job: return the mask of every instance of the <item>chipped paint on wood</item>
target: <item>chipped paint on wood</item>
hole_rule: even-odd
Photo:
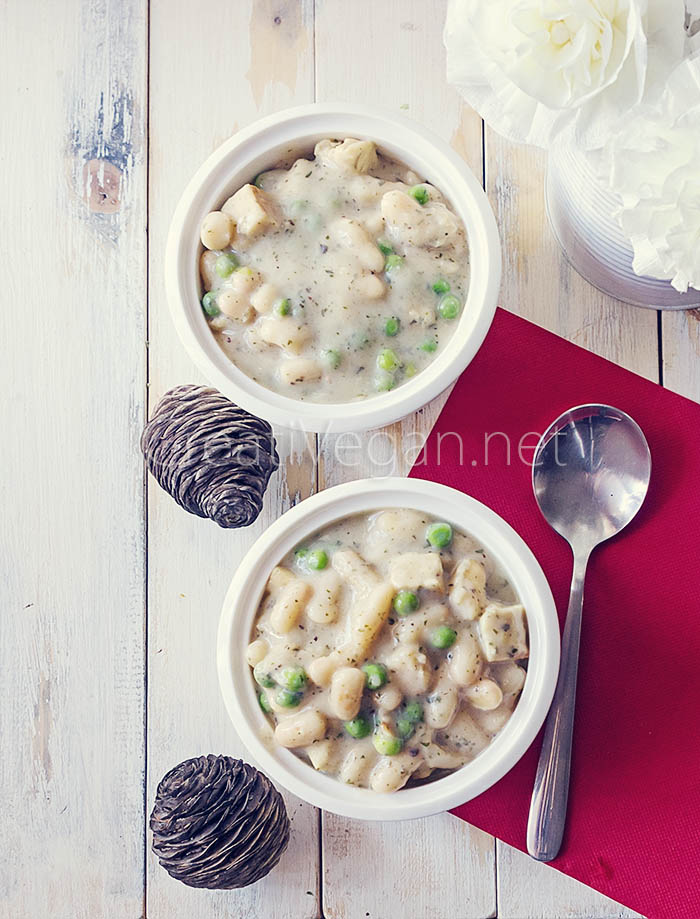
[[[118,236],[120,224],[119,214],[129,203],[130,176],[136,164],[142,143],[141,130],[135,132],[136,120],[133,91],[110,80],[109,89],[98,94],[92,103],[83,97],[73,105],[71,118],[72,126],[68,145],[69,169],[73,191],[82,204],[83,215],[91,218],[95,228],[114,241]]]
[[[90,211],[105,214],[115,214],[120,208],[120,193],[122,174],[120,168],[107,160],[97,158],[86,161],[83,172],[83,189],[84,199]]]

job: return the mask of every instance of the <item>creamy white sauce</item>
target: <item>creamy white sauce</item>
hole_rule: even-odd
[[[434,520],[416,511],[392,509],[342,520],[305,541],[275,567],[259,609],[247,657],[254,673],[262,707],[274,727],[276,742],[289,748],[317,768],[345,782],[385,792],[461,767],[481,752],[507,723],[517,702],[526,674],[520,662],[528,655],[525,613],[503,570],[472,537],[453,529],[450,542],[442,548],[431,545],[427,537]]]
[[[204,292],[212,292],[204,301],[211,329],[224,353],[247,375],[269,389],[302,400],[318,402],[358,401],[401,385],[436,360],[455,331],[467,296],[469,267],[465,228],[439,190],[424,182],[406,167],[378,153],[372,141],[320,141],[313,157],[266,171],[205,219],[202,236],[205,249],[199,262]],[[217,273],[217,258],[230,255],[237,266],[226,278]]]

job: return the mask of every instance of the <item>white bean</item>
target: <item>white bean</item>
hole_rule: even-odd
[[[278,292],[274,285],[266,282],[261,285],[252,295],[250,301],[252,306],[258,314],[269,313],[275,302],[278,298]]]
[[[424,710],[425,721],[431,728],[438,729],[446,727],[454,715],[458,702],[458,694],[455,687],[443,683],[439,683],[428,698]]]
[[[490,738],[466,710],[460,710],[442,735],[447,744],[458,752],[472,758],[488,746]]]
[[[420,756],[413,757],[408,753],[402,753],[395,756],[381,758],[370,775],[370,788],[375,791],[387,793],[396,791],[405,785],[411,775],[423,761]]]
[[[508,694],[520,692],[524,684],[526,676],[526,671],[511,660],[500,664],[495,664],[490,667],[494,677],[499,684],[504,693]]]
[[[275,739],[282,746],[289,748],[307,746],[314,742],[322,739],[326,729],[326,719],[317,709],[308,709],[279,722],[275,729]]]
[[[305,751],[311,763],[316,770],[325,771],[329,766],[332,756],[332,743],[330,739],[324,739],[312,743]]]
[[[488,679],[480,679],[466,689],[465,696],[474,707],[487,711],[495,709],[500,705],[503,699],[503,693],[500,686],[492,680]]]
[[[253,317],[253,310],[248,300],[233,290],[228,288],[222,288],[219,292],[216,299],[216,303],[221,312],[229,318],[246,325]]]
[[[323,687],[327,686],[330,682],[333,674],[339,665],[337,659],[331,655],[319,657],[310,662],[307,668],[307,672],[310,679],[317,685]]]
[[[371,761],[368,756],[356,748],[352,748],[343,761],[340,768],[338,775],[339,780],[345,784],[360,785]]]
[[[259,330],[260,338],[267,343],[274,345],[294,354],[298,354],[310,338],[311,333],[307,326],[298,322],[290,316],[283,317],[266,317],[259,322]]]
[[[480,674],[482,663],[479,643],[470,631],[463,631],[457,641],[448,654],[448,672],[454,682],[461,686],[469,686],[477,680]]]
[[[320,364],[316,361],[312,359],[300,357],[283,361],[279,366],[279,374],[281,381],[291,386],[301,383],[312,382],[319,380],[322,375],[322,369]]]
[[[386,287],[382,280],[374,274],[362,274],[355,282],[354,287],[355,291],[363,297],[369,299],[380,299],[386,292]]]
[[[203,221],[201,227],[201,239],[202,243],[207,249],[214,250],[221,250],[229,245],[233,236],[235,229],[235,224],[229,215],[219,211],[213,211],[206,216]]]
[[[208,249],[203,251],[200,260],[200,273],[206,290],[211,290],[215,285],[219,277],[216,272],[215,267],[218,257],[217,253]]]
[[[474,718],[482,729],[489,735],[494,735],[500,731],[505,725],[511,716],[511,711],[507,706],[502,705],[495,709],[490,711],[475,711]]]
[[[246,659],[249,666],[253,667],[264,659],[269,649],[269,644],[264,638],[258,638],[249,644],[246,653]]]
[[[270,592],[275,592],[277,591],[295,578],[294,574],[287,568],[280,566],[276,566],[271,573],[268,579],[267,588]]]
[[[399,689],[393,685],[389,685],[374,693],[374,699],[376,706],[384,712],[394,711],[400,704],[403,699],[403,695]]]

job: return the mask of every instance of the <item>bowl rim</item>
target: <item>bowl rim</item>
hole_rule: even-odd
[[[489,329],[495,313],[501,278],[501,249],[497,225],[486,194],[468,165],[443,139],[414,120],[379,107],[338,103],[313,103],[284,110],[255,121],[221,144],[199,167],[187,185],[173,213],[165,249],[165,289],[171,315],[180,338],[191,359],[210,382],[245,409],[275,424],[320,434],[367,430],[395,422],[426,404],[451,385],[476,354]],[[443,352],[428,367],[393,391],[353,402],[303,402],[274,392],[249,378],[227,358],[212,336],[200,309],[198,272],[199,226],[205,213],[219,205],[227,193],[261,169],[267,156],[267,169],[280,159],[279,148],[297,144],[299,153],[315,139],[342,134],[367,136],[439,187],[466,226],[470,256],[470,277],[466,303],[459,321]]]
[[[533,742],[544,721],[552,699],[559,670],[559,625],[555,604],[545,575],[528,546],[506,521],[481,502],[453,488],[426,480],[389,477],[363,479],[329,488],[302,501],[271,524],[251,546],[235,572],[223,602],[217,638],[217,666],[221,692],[236,733],[252,757],[274,781],[310,804],[343,816],[371,820],[411,819],[437,813],[467,802],[492,786],[513,767]],[[489,746],[471,762],[455,772],[427,784],[386,795],[347,785],[316,770],[291,752],[262,737],[270,726],[260,709],[245,655],[257,607],[270,571],[296,543],[336,519],[389,507],[410,507],[444,517],[480,541],[503,566],[527,610],[531,650],[525,687],[513,715]]]

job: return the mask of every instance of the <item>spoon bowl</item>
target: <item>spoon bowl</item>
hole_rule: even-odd
[[[651,467],[650,451],[643,433],[635,421],[624,412],[604,405],[582,405],[565,412],[544,433],[538,445],[533,466],[533,489],[541,512],[553,528],[577,549],[590,548],[612,537],[626,526],[639,511],[647,492]]]
[[[562,641],[561,665],[553,701],[547,718],[534,787],[527,829],[528,852],[536,859],[550,862],[560,851],[566,819],[584,583],[589,556],[597,545],[620,532],[637,514],[647,493],[651,470],[651,456],[644,434],[632,418],[620,410],[602,404],[589,404],[573,408],[562,414],[544,433],[535,452],[533,467],[533,488],[538,505],[546,520],[572,546],[574,561],[570,597]]]

